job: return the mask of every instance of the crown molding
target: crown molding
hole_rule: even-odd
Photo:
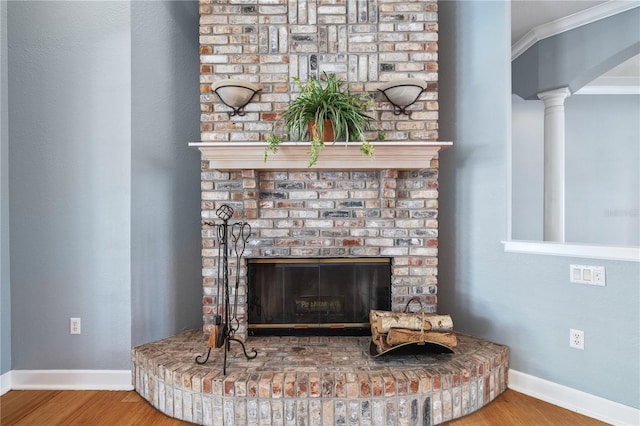
[[[514,60],[539,41],[562,33],[597,21],[632,9],[640,6],[637,1],[629,1],[611,0],[607,2],[556,20],[541,25],[533,28],[519,40],[512,45],[512,61]]]

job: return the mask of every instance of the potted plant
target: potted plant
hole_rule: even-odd
[[[347,88],[342,88],[342,83],[335,74],[324,74],[324,83],[316,77],[310,77],[305,84],[298,79],[294,79],[300,91],[296,98],[281,115],[275,127],[282,127],[284,132],[290,140],[302,140],[308,137],[310,141],[309,162],[310,167],[316,163],[320,152],[325,147],[325,142],[342,141],[358,141],[362,144],[360,149],[363,154],[372,157],[374,152],[374,146],[369,142],[365,140],[365,131],[369,129],[372,118],[365,113],[366,109],[373,105],[373,100],[365,93],[359,95],[355,94],[350,94]],[[264,155],[265,162],[269,153],[276,153],[283,140],[283,136],[273,133],[266,137],[267,144]]]

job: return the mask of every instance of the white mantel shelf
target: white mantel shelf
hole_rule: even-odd
[[[451,146],[453,142],[431,141],[387,141],[383,142],[373,142],[375,149],[375,157],[371,158],[360,153],[360,144],[339,142],[332,144],[327,144],[320,154],[317,163],[310,169],[321,170],[372,170],[391,169],[408,170],[429,168],[431,160],[438,156],[439,151]],[[191,142],[188,146],[198,148],[201,152],[202,159],[209,161],[211,167],[220,170],[258,169],[265,170],[277,170],[308,169],[309,155],[309,143],[301,142],[283,142],[280,146],[278,153],[274,154],[270,153],[265,163],[264,154],[265,142]]]

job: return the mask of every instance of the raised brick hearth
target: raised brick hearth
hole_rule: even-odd
[[[349,425],[358,426],[434,425],[472,413],[487,404],[507,388],[508,351],[506,347],[465,335],[458,335],[459,344],[454,354],[432,354],[393,356],[373,358],[368,354],[369,337],[249,337],[247,344],[259,351],[256,359],[246,360],[237,344],[232,342],[226,377],[222,371],[222,351],[214,352],[206,365],[195,365],[194,357],[207,351],[202,331],[194,330],[134,348],[133,357],[135,390],[155,407],[169,416],[203,425]]]

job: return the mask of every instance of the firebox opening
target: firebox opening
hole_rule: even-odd
[[[369,314],[371,309],[389,310],[391,302],[391,260],[387,258],[330,258],[308,259],[266,259],[248,259],[248,330],[250,335],[370,335]]]

